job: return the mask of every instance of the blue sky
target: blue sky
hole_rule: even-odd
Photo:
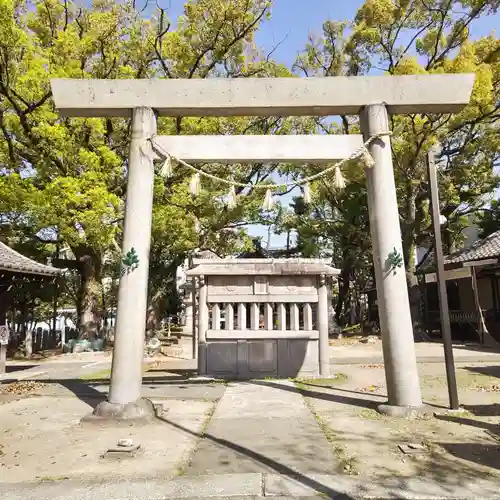
[[[305,47],[310,34],[321,34],[321,26],[327,19],[340,21],[353,19],[357,10],[365,1],[363,0],[273,0],[272,15],[271,20],[263,23],[256,35],[256,43],[267,53],[279,44],[278,48],[273,52],[273,59],[280,63],[291,65],[300,51]],[[471,37],[476,38],[487,35],[500,26],[500,13],[493,16],[486,17],[475,23],[471,30]],[[161,3],[162,7],[168,7],[170,17],[174,20],[183,12],[184,0],[163,0]],[[272,235],[271,246],[275,247],[284,246],[286,239],[285,235]],[[267,228],[253,227],[249,230],[253,235],[267,237]]]

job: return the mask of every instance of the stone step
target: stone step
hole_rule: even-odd
[[[70,480],[29,483],[0,483],[0,500],[46,499],[57,500],[91,500],[128,499],[143,500],[213,498],[221,500],[227,498],[257,499],[270,497],[291,498],[302,498],[373,499],[387,500],[396,498],[425,500],[480,499],[485,500],[498,499],[498,484],[495,478],[488,480],[479,477],[465,484],[460,482],[439,484],[440,479],[406,478],[391,477],[383,478],[360,478],[343,475],[310,474],[303,472],[292,477],[276,474],[262,473],[186,476],[169,478],[131,479],[121,478],[89,481],[84,478]]]

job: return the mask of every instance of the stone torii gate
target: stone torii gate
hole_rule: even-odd
[[[474,82],[474,74],[361,77],[275,78],[164,80],[89,80],[55,79],[51,83],[56,107],[63,116],[88,117],[132,117],[123,249],[124,254],[134,247],[139,258],[139,265],[133,272],[125,273],[120,281],[115,342],[109,399],[96,408],[94,415],[121,419],[148,417],[154,412],[152,406],[141,400],[142,368],[147,294],[154,173],[152,161],[141,152],[145,142],[156,133],[156,116],[302,116],[359,115],[364,140],[389,131],[388,114],[456,113],[468,105]],[[381,411],[401,416],[422,406],[406,280],[404,268],[391,268],[389,256],[395,251],[402,255],[401,234],[389,136],[372,141],[369,150],[375,161],[374,167],[366,170],[369,214],[388,395],[388,403],[379,407]],[[243,162],[252,158],[256,161],[274,160],[312,162],[345,157],[352,147],[360,144],[360,137],[314,136],[240,138],[222,137],[182,137],[156,137],[155,141],[173,155],[188,160]]]

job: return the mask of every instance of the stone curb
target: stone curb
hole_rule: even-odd
[[[235,474],[142,479],[138,480],[119,480],[104,482],[85,482],[76,479],[61,481],[30,483],[0,483],[0,499],[11,500],[95,500],[99,499],[114,500],[158,500],[208,498],[265,498],[269,497],[292,498],[337,498],[345,500],[386,500],[397,498],[411,500],[500,500],[497,482],[477,479],[464,483],[439,484],[428,479],[408,478],[382,478],[372,481],[341,475],[298,474],[294,477],[275,474],[246,473]]]

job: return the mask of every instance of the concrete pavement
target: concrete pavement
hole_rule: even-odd
[[[0,500],[7,500],[97,500],[153,500],[211,498],[223,499],[228,498],[256,499],[272,497],[287,498],[335,498],[340,500],[369,499],[392,500],[396,498],[412,500],[456,500],[460,499],[491,500],[499,500],[498,484],[475,478],[468,486],[465,492],[463,486],[449,487],[418,478],[391,478],[384,481],[373,481],[338,475],[314,474],[290,476],[258,473],[244,473],[242,474],[210,475],[141,480],[124,480],[112,482],[50,481],[28,484],[0,485]]]
[[[111,367],[111,358],[104,360],[83,360],[79,361],[71,360],[66,361],[64,360],[24,363],[9,362],[7,366],[7,373],[0,375],[0,381],[10,381],[32,379],[40,380],[71,379],[79,378]]]
[[[266,380],[225,384],[190,379],[189,361],[176,360],[154,367],[144,375],[143,395],[159,401],[166,411],[150,427],[122,430],[81,427],[78,420],[91,410],[90,406],[107,391],[107,380],[76,380],[110,368],[107,362],[46,362],[7,374],[44,381],[44,387],[28,398],[16,397],[10,403],[6,398],[0,420],[4,431],[0,439],[0,499],[60,500],[70,498],[81,500],[232,498],[260,499],[272,496],[284,498],[399,498],[432,500],[443,499],[500,499],[498,443],[486,430],[498,435],[498,381],[500,367],[479,352],[483,363],[477,366],[463,365],[457,372],[462,404],[469,411],[459,415],[403,421],[384,418],[372,410],[376,402],[384,399],[384,371],[382,366],[358,363],[340,368],[336,380],[302,381],[298,389],[289,381]],[[420,364],[422,389],[428,401],[446,406],[446,388],[441,366],[437,363]],[[115,464],[100,458],[100,453],[125,435],[144,447],[141,455]],[[420,458],[407,457],[399,451],[398,444],[409,442],[425,443],[430,452]],[[360,345],[361,350],[376,350],[378,346]],[[66,387],[71,380],[78,385],[78,390]],[[35,376],[42,368],[47,373]]]
[[[230,384],[219,402],[193,457],[184,471],[185,475],[266,472],[290,475],[303,472],[314,473],[329,473],[335,470],[338,465],[327,439],[294,384],[288,381],[276,381],[269,383],[265,381],[256,381],[251,383]]]

